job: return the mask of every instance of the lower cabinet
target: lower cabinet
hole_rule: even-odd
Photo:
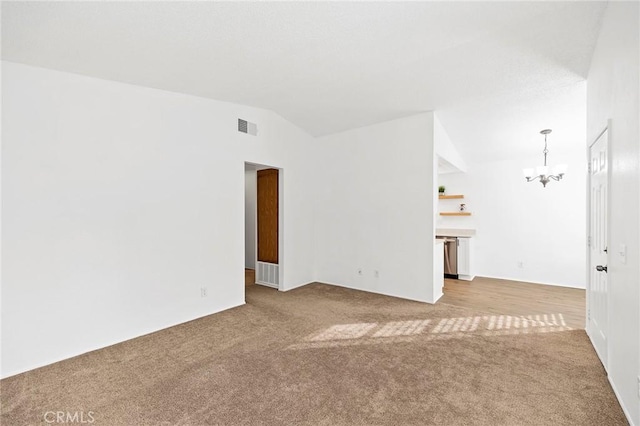
[[[457,264],[457,270],[459,279],[464,280],[473,280],[474,276],[472,272],[471,256],[472,250],[472,238],[458,237]]]

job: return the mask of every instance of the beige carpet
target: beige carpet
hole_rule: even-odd
[[[521,318],[480,313],[444,304],[432,306],[315,283],[283,294],[260,286],[248,286],[246,305],[1,381],[2,425],[46,424],[44,414],[48,411],[92,412],[95,425],[540,425],[624,425],[625,419],[584,331],[567,329],[558,318]]]

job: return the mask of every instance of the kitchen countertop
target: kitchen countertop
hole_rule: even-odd
[[[473,229],[454,229],[436,228],[436,236],[462,237],[470,237],[475,236],[477,230]]]

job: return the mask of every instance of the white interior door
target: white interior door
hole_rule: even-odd
[[[607,360],[608,346],[608,319],[609,315],[608,302],[608,287],[607,266],[608,244],[607,219],[608,161],[607,155],[608,147],[608,133],[606,129],[590,148],[589,156],[590,160],[590,190],[589,257],[589,283],[587,291],[587,331],[605,369],[608,368]]]

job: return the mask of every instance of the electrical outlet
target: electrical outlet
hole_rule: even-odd
[[[378,270],[374,270],[374,276],[375,278],[379,278],[380,275]]]
[[[357,270],[357,274],[360,276],[364,275],[363,274],[363,270],[362,268],[358,268]]]
[[[207,288],[205,287],[201,287],[201,297],[207,297]]]

